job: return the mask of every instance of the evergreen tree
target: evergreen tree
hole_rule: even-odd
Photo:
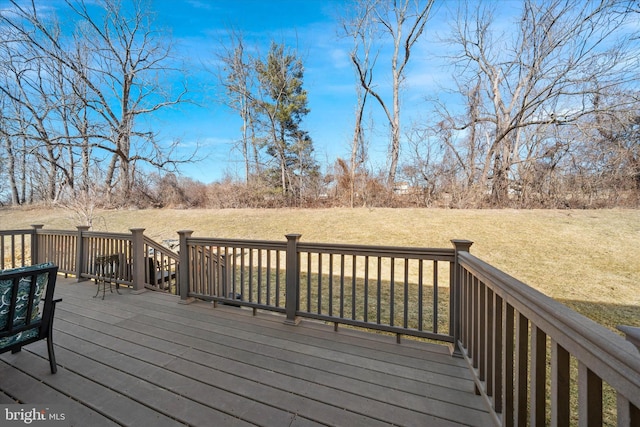
[[[294,53],[286,49],[283,45],[272,43],[267,57],[263,60],[259,59],[255,61],[260,94],[254,99],[255,107],[266,135],[264,141],[266,152],[275,162],[274,166],[267,171],[268,175],[278,177],[278,184],[284,196],[291,197],[299,195],[307,178],[317,174],[318,166],[312,156],[313,146],[310,136],[300,126],[305,115],[309,113],[307,93],[303,88],[304,67],[301,59]]]

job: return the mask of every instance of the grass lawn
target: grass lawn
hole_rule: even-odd
[[[570,306],[583,314],[612,329],[618,324],[640,326],[640,210],[454,210],[432,209],[292,209],[186,210],[135,210],[101,211],[96,213],[93,230],[125,233],[130,228],[141,227],[146,229],[145,234],[158,241],[177,238],[177,230],[194,230],[194,236],[272,240],[283,240],[286,233],[300,233],[305,242],[347,243],[427,247],[451,247],[450,239],[466,239],[474,241],[472,253],[544,293]],[[61,209],[39,208],[2,208],[0,212],[0,229],[26,228],[31,224],[44,224],[46,229],[73,229],[80,224],[73,212]]]

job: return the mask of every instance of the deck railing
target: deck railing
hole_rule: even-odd
[[[162,291],[179,294],[180,288],[178,280],[179,278],[179,255],[173,251],[145,236],[143,238],[143,252],[145,260],[144,271],[144,279],[145,287],[153,290]]]
[[[31,243],[35,230],[33,229],[9,230],[0,230],[0,270],[30,265],[31,261],[34,257],[32,250],[36,247]]]
[[[628,426],[640,426],[640,354],[634,346],[618,335],[464,251],[457,254],[457,271],[461,316],[458,347],[474,373],[477,388],[492,408],[497,424],[508,426],[570,426],[601,426],[606,419],[609,425]]]
[[[187,248],[182,254],[181,265],[187,265],[181,293],[183,299],[196,298],[221,303],[285,313],[289,323],[296,323],[298,318],[311,318],[341,324],[346,324],[405,335],[410,335],[453,343],[455,339],[451,333],[453,318],[450,313],[452,267],[455,257],[455,249],[435,249],[306,243],[299,242],[300,235],[287,235],[288,242],[195,238],[187,231],[181,233],[180,248]]]
[[[0,269],[23,266],[45,261],[54,262],[59,268],[59,273],[75,276],[78,280],[97,279],[107,279],[121,285],[129,286],[138,291],[147,288],[178,293],[178,254],[162,246],[143,235],[144,229],[130,229],[131,233],[113,233],[89,231],[87,226],[78,226],[76,230],[45,230],[42,225],[35,225],[29,230],[20,230],[0,231]],[[109,265],[105,266],[101,261],[105,257],[109,257]]]
[[[369,328],[395,333],[399,336],[405,334],[449,342],[453,342],[450,322],[453,318],[449,315],[451,298],[450,294],[455,250],[449,249],[417,248],[306,243],[298,243],[296,250],[300,259],[299,270],[299,299],[297,311],[299,316]]]
[[[300,317],[373,329],[391,333],[433,339],[452,344],[453,354],[465,358],[474,376],[477,392],[483,396],[493,415],[496,425],[511,426],[575,425],[586,426],[609,424],[640,426],[640,352],[620,336],[529,287],[470,254],[471,241],[455,240],[451,249],[410,248],[310,243],[301,242],[301,235],[287,235],[286,241],[272,241],[196,238],[191,231],[179,231],[179,255],[145,237],[142,229],[131,229],[131,234],[89,232],[85,226],[73,231],[49,231],[35,225],[31,230],[0,231],[2,268],[24,265],[30,262],[52,261],[58,264],[61,272],[83,279],[100,277],[95,268],[95,258],[107,254],[119,254],[118,281],[137,290],[146,288],[175,292],[184,303],[195,298],[223,304],[284,313],[286,323],[297,324]]]

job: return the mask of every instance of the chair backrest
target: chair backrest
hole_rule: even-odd
[[[30,266],[0,271],[0,348],[4,348],[24,339],[44,335],[48,327],[58,267],[51,263],[46,263]],[[28,332],[28,337],[23,336]]]

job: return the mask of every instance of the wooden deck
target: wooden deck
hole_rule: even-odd
[[[475,394],[471,374],[462,359],[452,358],[445,347],[406,340],[396,345],[395,338],[342,328],[335,333],[332,326],[306,321],[295,327],[283,324],[284,317],[266,313],[253,316],[251,311],[227,306],[215,308],[203,302],[186,305],[178,304],[178,297],[152,292],[135,295],[124,289],[122,295],[108,293],[104,300],[93,298],[96,288],[92,282],[79,283],[60,278],[55,293],[64,300],[57,306],[54,337],[59,368],[57,374],[50,375],[45,342],[30,345],[17,354],[0,354],[0,403],[40,403],[63,408],[70,425],[113,426],[164,426],[173,425],[228,426],[242,425],[287,426],[331,425],[350,426],[406,425],[419,426],[466,425],[486,426],[493,424],[481,398]]]

